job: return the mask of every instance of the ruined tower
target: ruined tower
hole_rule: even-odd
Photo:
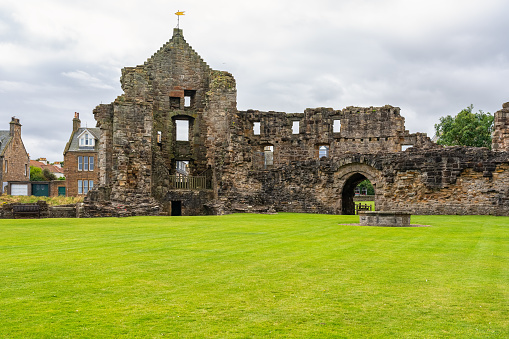
[[[101,133],[99,157],[100,179],[100,194],[91,196],[92,200],[107,200],[118,206],[118,210],[129,210],[128,214],[156,214],[160,212],[172,213],[172,200],[174,214],[180,214],[178,205],[185,201],[189,205],[197,206],[193,214],[203,213],[204,204],[218,196],[214,189],[214,163],[216,147],[223,147],[227,141],[228,112],[236,111],[236,91],[234,78],[229,73],[212,70],[184,39],[182,29],[175,28],[171,39],[143,64],[135,67],[127,67],[122,70],[121,83],[124,93],[111,103],[98,106],[93,112]]]

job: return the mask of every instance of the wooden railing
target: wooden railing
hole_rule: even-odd
[[[170,175],[170,185],[172,189],[185,189],[189,190],[198,189],[210,189],[211,185],[210,181],[204,176],[194,176],[174,175]]]

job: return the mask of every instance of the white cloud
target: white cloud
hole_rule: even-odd
[[[239,109],[254,109],[299,112],[308,107],[331,106],[338,110],[350,105],[377,106],[388,104],[401,107],[409,130],[432,133],[434,124],[440,116],[455,113],[472,103],[478,109],[493,112],[501,108],[502,103],[508,101],[506,80],[509,74],[509,47],[507,40],[509,3],[504,0],[431,0],[424,2],[404,0],[316,0],[312,2],[301,0],[264,0],[245,2],[229,0],[205,1],[124,0],[121,4],[111,0],[72,2],[60,0],[4,0],[0,6],[0,125],[6,125],[13,113],[22,119],[24,138],[30,141],[28,148],[33,157],[60,155],[69,136],[74,111],[79,111],[84,123],[93,126],[92,110],[96,105],[113,101],[121,93],[119,81],[121,67],[140,65],[170,39],[177,20],[173,13],[180,9],[186,11],[180,22],[186,39],[212,68],[230,71],[237,80]]]
[[[84,71],[79,70],[77,71],[68,72],[64,72],[61,74],[67,77],[78,81],[81,85],[100,89],[114,89],[113,87],[105,83],[99,79],[91,75]]]

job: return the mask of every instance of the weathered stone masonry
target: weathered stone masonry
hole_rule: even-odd
[[[111,104],[97,106],[94,112],[101,135],[98,166],[101,187],[89,193],[85,204],[78,213],[83,216],[153,215],[157,214],[180,215],[219,214],[241,211],[265,212],[270,211],[345,214],[353,214],[353,190],[360,181],[368,178],[375,186],[377,208],[383,210],[404,209],[416,214],[480,214],[509,215],[509,132],[509,104],[496,114],[493,149],[437,146],[424,134],[407,132],[399,108],[390,106],[362,108],[350,107],[340,110],[329,108],[306,109],[303,113],[263,112],[253,110],[238,111],[236,105],[236,87],[234,77],[226,72],[212,70],[185,41],[181,30],[175,29],[172,39],[142,65],[123,69],[121,81],[124,93]],[[403,145],[411,148],[402,152]]]

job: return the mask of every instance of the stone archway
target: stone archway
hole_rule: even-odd
[[[343,186],[342,193],[342,215],[355,215],[355,204],[354,199],[355,193],[354,191],[357,185],[368,178],[360,173],[355,173],[348,178],[345,182]]]
[[[375,203],[377,203],[377,197],[380,197],[382,193],[380,185],[377,185],[380,181],[381,172],[377,169],[369,165],[361,163],[349,163],[339,168],[337,174],[337,182],[340,188],[341,214],[351,215],[355,214],[354,191],[356,186],[365,179],[369,180],[375,189]]]

